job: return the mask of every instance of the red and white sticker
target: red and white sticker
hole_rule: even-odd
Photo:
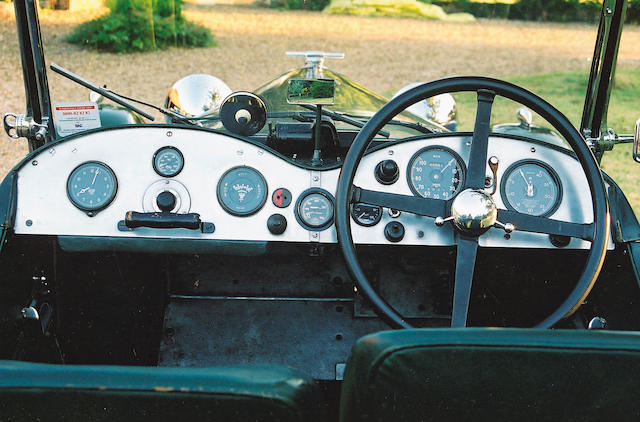
[[[54,106],[54,115],[57,134],[61,136],[65,136],[90,129],[101,128],[100,116],[97,104],[92,102],[74,102],[72,103],[56,103]]]

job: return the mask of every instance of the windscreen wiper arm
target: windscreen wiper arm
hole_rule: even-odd
[[[146,118],[151,121],[155,120],[153,116],[149,114],[137,107],[129,103],[116,94],[88,81],[77,75],[51,62],[50,68],[55,72],[97,93],[138,114]]]

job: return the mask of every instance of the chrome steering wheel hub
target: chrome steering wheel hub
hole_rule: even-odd
[[[478,236],[485,232],[496,223],[498,211],[494,201],[492,197],[483,191],[478,189],[466,189],[456,196],[451,206],[451,216],[455,227],[463,233]]]

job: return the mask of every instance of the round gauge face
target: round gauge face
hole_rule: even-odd
[[[176,148],[167,146],[160,149],[154,154],[153,161],[153,167],[157,174],[164,177],[173,177],[180,173],[184,165],[184,159],[182,153]]]
[[[299,222],[308,229],[313,230],[323,230],[332,224],[334,217],[334,206],[333,198],[330,193],[321,189],[311,189],[304,192],[297,201],[296,208],[296,216]]]
[[[547,216],[554,212],[558,207],[562,194],[561,186],[557,175],[551,168],[541,162],[530,160],[526,160],[515,163],[506,171],[501,183],[501,194],[506,207],[511,210],[535,216]]]
[[[248,167],[236,167],[227,171],[221,178],[218,184],[217,193],[219,202],[224,209],[231,214],[239,216],[247,216],[253,214],[262,208],[267,198],[267,185],[263,176],[255,169]]]
[[[85,162],[74,169],[70,175],[67,182],[67,193],[70,200],[77,208],[86,211],[96,211],[105,208],[114,199],[117,189],[117,180],[113,171],[106,165],[100,162]]]
[[[376,205],[372,205],[360,203],[356,203],[351,206],[351,213],[352,217],[357,224],[361,225],[366,227],[376,225],[381,219],[383,212],[382,207]]]
[[[438,146],[436,147],[427,147],[418,151],[411,159],[407,171],[407,175],[409,186],[414,194],[425,198],[440,199],[446,200],[454,197],[461,189],[464,183],[465,169],[463,162],[455,152],[445,147]]]

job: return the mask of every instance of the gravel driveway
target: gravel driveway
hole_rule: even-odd
[[[185,15],[190,19],[213,28],[218,45],[214,48],[186,50],[175,49],[161,52],[124,55],[95,53],[62,42],[64,35],[76,24],[91,17],[91,13],[46,11],[40,14],[48,63],[54,62],[95,82],[106,84],[116,91],[160,105],[173,81],[187,74],[200,72],[213,74],[226,81],[233,90],[251,90],[284,71],[301,65],[300,59],[285,58],[286,50],[319,50],[345,52],[345,59],[330,61],[327,65],[379,93],[393,92],[406,83],[453,75],[474,74],[498,77],[589,68],[596,31],[596,26],[579,24],[545,24],[481,20],[473,24],[458,24],[402,18],[374,18],[327,15],[320,13],[264,9],[241,5],[186,5]],[[24,112],[24,94],[19,53],[11,5],[0,3],[0,75],[0,112]],[[632,26],[625,30],[619,62],[621,66],[640,68],[640,27]],[[49,71],[49,83],[54,101],[87,100],[87,91]],[[4,175],[26,152],[26,143],[10,141],[3,133],[0,143],[0,174]]]

